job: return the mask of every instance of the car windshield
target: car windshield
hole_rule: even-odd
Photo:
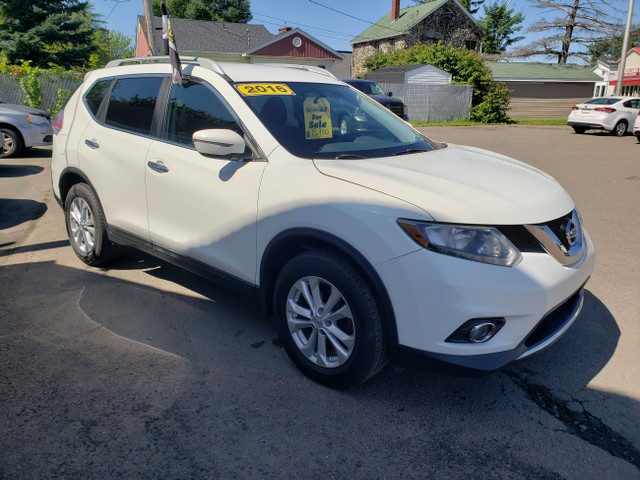
[[[245,101],[279,143],[294,155],[305,158],[371,158],[434,150],[435,146],[391,112],[366,96],[344,85],[313,83],[292,83],[235,84],[238,90]]]
[[[387,94],[383,91],[381,87],[374,82],[357,81],[346,82],[359,90],[368,95],[372,95],[387,96]]]
[[[619,98],[613,98],[601,97],[599,98],[595,98],[591,100],[584,102],[586,104],[607,105],[612,105],[622,100]]]

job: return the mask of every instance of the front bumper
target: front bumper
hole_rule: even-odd
[[[501,267],[456,258],[423,250],[380,264],[376,268],[387,287],[396,318],[397,338],[392,343],[392,356],[396,362],[419,366],[425,358],[440,364],[485,371],[498,369],[515,360],[524,358],[552,344],[565,333],[577,317],[582,307],[583,287],[594,269],[593,245],[585,231],[585,252],[580,262],[568,267],[563,266],[546,253],[523,253],[523,261],[515,267]],[[452,343],[445,340],[469,319],[502,318],[506,322],[493,338],[483,343]]]
[[[53,139],[53,129],[51,124],[34,125],[28,124],[26,126],[21,128],[20,131],[24,139],[25,147],[44,146],[52,145]]]

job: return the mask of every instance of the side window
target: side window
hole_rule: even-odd
[[[113,79],[107,79],[105,80],[101,80],[94,84],[91,88],[85,95],[85,102],[87,106],[91,113],[95,116],[104,97]]]
[[[108,104],[105,121],[108,125],[144,134],[150,133],[154,110],[161,84],[163,79],[159,77],[141,78],[120,78],[113,89]]]
[[[213,92],[205,85],[197,82],[189,81],[180,86],[173,84],[169,100],[165,128],[165,139],[178,143],[193,146],[192,135],[196,131],[204,129],[231,129],[242,135],[241,130],[228,110]]]

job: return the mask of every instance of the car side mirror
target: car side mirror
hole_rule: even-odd
[[[390,97],[392,97],[392,92],[390,91],[386,93],[388,94],[387,95]]]
[[[246,148],[245,140],[237,133],[231,130],[225,129],[206,129],[193,132],[192,139],[195,147],[198,152],[203,155],[210,156],[227,158],[235,160],[242,158]]]

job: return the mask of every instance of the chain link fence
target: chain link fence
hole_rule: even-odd
[[[83,78],[83,74],[66,74],[61,76],[54,76],[44,75],[37,79],[41,88],[42,100],[41,104],[38,108],[45,110],[55,109],[58,94],[58,90],[66,90],[72,93],[82,82]],[[19,81],[8,75],[0,74],[0,103],[26,105],[27,97],[20,87]]]
[[[469,109],[472,99],[472,85],[425,85],[378,83],[384,91],[393,93],[393,97],[402,100],[408,108],[408,117],[411,122],[442,122],[463,119],[469,119],[470,115]]]

